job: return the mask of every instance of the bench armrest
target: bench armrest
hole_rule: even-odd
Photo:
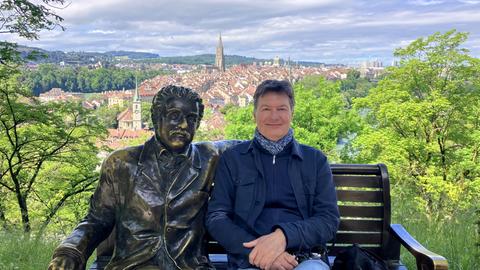
[[[443,257],[439,255],[428,250],[409,234],[403,226],[399,224],[391,224],[390,226],[393,236],[416,258],[417,269],[422,270],[448,270],[448,264],[447,260]]]

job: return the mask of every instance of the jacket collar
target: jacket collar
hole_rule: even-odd
[[[292,156],[296,156],[297,157],[301,160],[303,160],[303,152],[301,148],[300,149],[300,145],[293,137],[292,142]],[[241,148],[240,152],[243,154],[246,154],[251,151],[258,146],[255,145],[253,138],[252,140],[248,141],[242,145],[241,144]]]
[[[144,145],[138,162],[138,166],[142,167],[145,163],[149,163],[153,161],[156,165],[158,161],[158,157],[161,155],[172,155],[160,142],[158,142],[155,136],[152,136]],[[200,169],[201,167],[201,162],[199,154],[197,149],[194,144],[190,144],[187,150],[179,155],[185,156],[185,158],[190,159],[192,164],[195,168]]]

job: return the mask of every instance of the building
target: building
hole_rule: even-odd
[[[221,36],[221,34],[220,33],[218,44],[216,48],[215,66],[219,71],[224,72],[225,70],[225,62],[224,55],[223,44]]]
[[[280,60],[279,56],[275,56],[275,58],[273,60],[273,66],[275,67],[279,67],[280,65]]]
[[[56,102],[75,101],[80,101],[84,94],[72,92],[65,92],[60,88],[52,88],[52,89],[46,92],[39,95],[39,100],[42,102]]]
[[[141,100],[139,94],[137,84],[135,90],[133,97],[132,107],[127,108],[126,110],[120,113],[117,117],[118,125],[118,129],[133,130],[142,130],[141,109]]]

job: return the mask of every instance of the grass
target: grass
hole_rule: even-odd
[[[421,243],[430,250],[447,258],[450,270],[476,270],[480,269],[480,247],[476,244],[480,244],[478,228],[476,224],[480,217],[473,210],[461,212],[457,212],[454,217],[444,218],[442,222],[429,221],[427,217],[420,215],[411,207],[409,207],[409,202],[404,200],[397,202],[394,199],[393,206],[393,223],[400,223]],[[50,260],[54,249],[62,239],[52,240],[45,238],[37,241],[33,238],[26,237],[21,233],[10,233],[0,231],[0,270],[7,270],[15,269],[24,270],[29,270],[46,269]],[[415,260],[406,250],[402,249],[402,260],[408,267],[408,269],[416,269]],[[93,255],[90,259],[88,265],[92,264]]]
[[[476,270],[480,269],[480,252],[478,244],[479,239],[476,222],[478,218],[473,210],[463,212],[459,212],[453,217],[443,219],[443,221],[430,221],[425,217],[419,217],[417,212],[404,209],[392,207],[395,211],[392,223],[399,223],[403,225],[411,235],[415,237],[420,243],[430,250],[445,257],[449,264],[449,269],[454,270]],[[401,259],[408,267],[408,269],[416,269],[415,259],[407,250],[402,248],[401,255]]]
[[[46,269],[51,258],[52,252],[56,245],[53,241],[35,241],[34,237],[29,238],[20,233],[8,233],[0,231],[0,269],[11,270],[15,269],[24,270],[29,270]]]
[[[49,262],[50,262],[53,251],[58,244],[60,240],[51,240],[41,239],[37,241],[34,237],[30,238],[19,232],[6,232],[0,231],[0,270],[30,270],[47,269]],[[87,265],[87,270],[92,262],[93,254]]]

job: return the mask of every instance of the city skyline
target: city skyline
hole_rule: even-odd
[[[392,61],[395,48],[404,47],[417,38],[452,29],[470,33],[468,41],[464,45],[473,56],[480,57],[480,1],[468,0],[449,1],[435,0],[393,1],[343,1],[321,0],[273,1],[261,0],[253,2],[241,0],[225,1],[216,0],[198,1],[166,1],[144,0],[140,4],[126,0],[84,0],[70,3],[66,8],[55,10],[64,20],[65,31],[56,30],[40,33],[40,40],[30,41],[13,36],[4,35],[2,39],[48,50],[75,51],[107,51],[120,50],[156,53],[162,56],[176,56],[206,54],[213,54],[221,32],[225,55],[239,55],[260,58],[289,58],[295,61],[311,61],[328,63],[355,64],[365,61],[376,59],[388,64]]]

